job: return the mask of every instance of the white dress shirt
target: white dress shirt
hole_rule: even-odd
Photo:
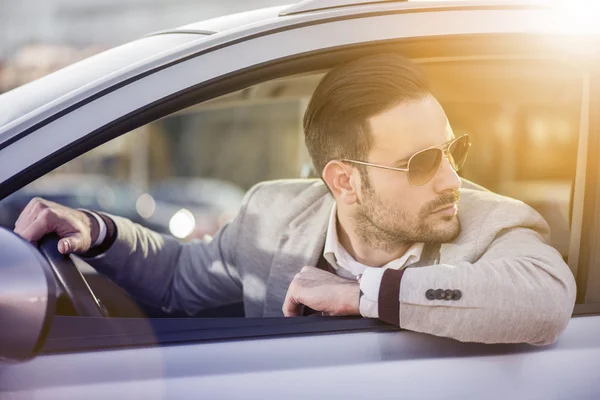
[[[425,243],[419,242],[414,243],[406,252],[402,257],[391,261],[382,267],[370,267],[356,261],[339,242],[337,231],[337,208],[335,202],[330,217],[325,241],[324,252],[324,257],[330,264],[336,272],[338,276],[348,279],[354,279],[357,275],[362,274],[360,288],[363,293],[359,306],[360,312],[363,317],[378,318],[378,304],[379,290],[384,270],[389,268],[398,270],[403,268],[420,260]]]

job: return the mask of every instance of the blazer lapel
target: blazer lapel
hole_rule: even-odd
[[[316,266],[323,249],[330,215],[333,205],[333,198],[329,195],[325,195],[304,209],[289,225],[289,229],[281,234],[277,249],[274,255],[267,284],[267,289],[263,315],[267,317],[283,316],[282,308],[287,290],[294,276],[305,266]]]

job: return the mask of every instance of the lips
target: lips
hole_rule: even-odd
[[[457,207],[457,203],[449,203],[432,211],[432,213],[445,212],[450,213],[452,210],[452,212],[456,211]]]
[[[447,214],[451,214],[456,213],[458,209],[458,205],[460,198],[460,194],[457,190],[456,192],[444,194],[434,201],[430,202],[429,207],[428,208],[433,210],[428,213],[433,214],[438,213]]]

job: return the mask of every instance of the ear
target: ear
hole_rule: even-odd
[[[346,204],[351,205],[357,202],[358,198],[358,182],[360,182],[357,171],[349,165],[337,160],[331,160],[325,167],[323,171],[322,177],[330,189],[336,199],[340,200]]]

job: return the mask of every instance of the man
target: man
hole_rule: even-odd
[[[29,204],[16,223],[15,232],[33,243],[52,230],[60,235],[59,249],[63,254],[76,253],[134,295],[167,311],[180,310],[192,315],[202,309],[243,301],[247,317],[302,315],[306,308],[334,315],[357,315],[381,319],[407,329],[466,341],[547,344],[555,341],[570,319],[575,297],[575,281],[559,253],[545,242],[550,230],[541,216],[522,202],[496,195],[469,183],[463,189],[457,171],[465,160],[470,144],[467,136],[455,138],[443,109],[432,95],[420,70],[407,59],[391,54],[362,58],[331,70],[317,88],[308,107],[304,123],[307,147],[322,180],[286,180],[259,184],[249,191],[238,216],[210,241],[181,244],[174,239],[159,235],[122,218],[74,210],[37,198]]]

